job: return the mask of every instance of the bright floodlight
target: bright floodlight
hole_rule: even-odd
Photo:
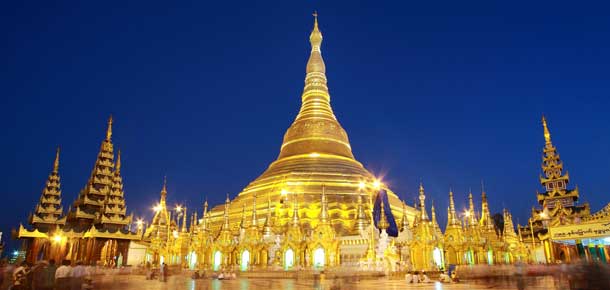
[[[374,188],[379,189],[380,189],[381,185],[381,183],[377,178],[373,183]]]
[[[365,183],[361,181],[359,184],[359,189],[361,190],[365,188]]]
[[[286,189],[282,189],[280,193],[283,197],[284,196],[288,193]]]

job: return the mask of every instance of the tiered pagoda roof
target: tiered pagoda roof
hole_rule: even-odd
[[[40,231],[47,232],[51,229],[65,224],[66,217],[62,217],[63,212],[63,208],[61,205],[61,194],[59,170],[59,165],[60,149],[57,147],[56,155],[52,170],[48,177],[44,187],[39,201],[33,213],[30,218],[30,224]]]
[[[106,200],[111,193],[114,177],[114,147],[111,139],[112,135],[112,115],[108,121],[106,137],[103,141],[90,177],[85,187],[81,190],[77,199],[73,204],[72,210],[68,216],[68,224],[76,229],[84,230],[90,228],[92,225],[101,220]]]

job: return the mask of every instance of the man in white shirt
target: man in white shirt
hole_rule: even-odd
[[[59,290],[70,290],[70,279],[72,268],[70,265],[70,261],[68,260],[63,260],[61,266],[57,268],[56,273],[55,271],[56,289]]]

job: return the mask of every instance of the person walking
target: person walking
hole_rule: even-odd
[[[41,282],[37,289],[33,289],[36,290],[53,290],[55,286],[55,273],[57,269],[57,267],[56,263],[54,259],[50,259],[46,266],[43,269],[42,275],[43,277]]]
[[[166,282],[166,266],[164,262],[160,264],[160,277],[159,277],[161,282]]]
[[[71,285],[70,284],[72,267],[70,265],[70,261],[68,260],[63,260],[61,266],[57,268],[56,272],[55,273],[55,278],[56,290],[70,290]]]
[[[38,262],[33,266],[31,271],[32,273],[32,278],[31,289],[36,290],[46,290],[44,286],[44,274],[45,270],[48,265],[48,262],[43,260]]]
[[[71,283],[71,289],[74,290],[81,290],[84,280],[88,273],[87,268],[84,266],[82,261],[78,261],[75,267],[72,269],[70,274],[71,280],[70,285]]]

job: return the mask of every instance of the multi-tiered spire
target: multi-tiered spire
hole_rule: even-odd
[[[52,170],[48,177],[44,187],[39,201],[31,218],[30,222],[33,226],[41,231],[45,232],[57,225],[63,225],[65,222],[65,218],[61,218],[63,211],[61,204],[61,191],[60,186],[59,165],[60,149],[57,148],[56,154]]]
[[[435,209],[434,204],[432,201],[431,210],[431,214],[432,218],[431,221],[435,235],[436,235],[437,239],[442,239],[443,235],[443,234],[437,221]]]
[[[429,219],[425,206],[425,195],[424,188],[422,183],[420,183],[419,190],[420,211],[420,217],[421,221],[429,221]]]
[[[482,187],[481,206],[482,210],[481,211],[481,217],[479,221],[480,224],[482,228],[489,231],[494,230],[494,225],[489,208],[489,203],[488,205],[487,196],[482,182]]]
[[[402,209],[401,226],[401,232],[407,230],[409,230],[409,224],[407,216],[406,207],[405,203],[403,201],[402,205]]]
[[[160,192],[160,198],[159,202],[153,209],[155,212],[150,227],[146,230],[145,236],[153,239],[155,243],[160,246],[165,245],[169,237],[171,217],[167,208],[166,200],[167,196],[167,180],[168,179],[164,178],[162,188]]]
[[[93,222],[100,221],[103,211],[106,199],[110,194],[112,188],[114,176],[114,151],[113,144],[111,139],[112,135],[112,129],[113,119],[110,115],[107,126],[106,137],[103,141],[90,177],[85,187],[80,192],[78,198],[74,203],[72,210],[68,217],[68,221],[82,221],[77,224],[87,227],[90,227]]]
[[[470,189],[468,198],[469,200],[469,208],[467,214],[467,222],[469,227],[473,227],[476,226],[477,222],[476,212],[475,211],[472,192]]]
[[[369,224],[364,207],[363,197],[361,192],[359,192],[358,195],[358,202],[357,215],[356,220],[355,227],[359,234],[360,233],[364,233],[365,230]]]
[[[567,190],[567,186],[569,182],[569,173],[563,173],[563,163],[561,160],[556,148],[551,141],[551,136],[546,119],[543,115],[542,120],[545,142],[543,153],[543,158],[542,169],[545,176],[540,176],[540,182],[545,187],[546,192],[538,195],[538,200],[543,207],[551,208],[555,207],[556,200],[560,199],[565,200],[563,206],[572,206],[574,202],[579,198],[578,190]],[[565,199],[561,198],[562,196],[571,197]]]
[[[453,192],[450,188],[449,195],[449,201],[448,214],[447,225],[447,229],[451,227],[458,226],[462,227],[461,226],[461,224],[457,216],[454,199]]]
[[[267,207],[267,211],[264,225],[263,226],[263,236],[266,237],[270,237],[273,233],[272,224],[272,220],[271,222],[272,217],[271,204],[270,195],[268,195]]]
[[[328,210],[328,203],[326,197],[325,191],[325,187],[323,184],[322,189],[322,198],[321,205],[320,222],[321,224],[325,224],[329,222],[328,217],[329,219]]]
[[[124,197],[123,184],[121,173],[121,153],[119,149],[117,154],[117,158],[115,170],[113,176],[111,190],[106,198],[105,204],[99,222],[115,229],[123,227],[131,223],[131,216],[126,216],[126,206]]]

